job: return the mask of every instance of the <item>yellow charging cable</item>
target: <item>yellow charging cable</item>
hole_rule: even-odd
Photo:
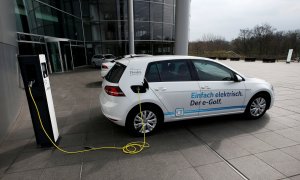
[[[43,125],[40,115],[39,110],[36,103],[31,91],[31,88],[32,84],[28,86],[30,95],[35,107],[40,123],[42,129],[45,134],[49,140],[53,145],[55,147],[60,151],[64,153],[71,154],[75,154],[82,153],[86,152],[99,150],[106,149],[114,149],[121,150],[126,154],[135,154],[139,153],[145,148],[149,148],[150,146],[146,141],[145,126],[144,121],[142,116],[142,112],[140,96],[139,89],[138,90],[138,98],[139,104],[140,116],[142,120],[143,136],[143,141],[131,142],[122,147],[109,146],[99,147],[94,147],[92,148],[75,151],[68,151],[63,149],[57,145],[54,142],[46,131]]]

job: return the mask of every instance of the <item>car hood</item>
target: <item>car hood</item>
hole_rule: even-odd
[[[245,77],[245,79],[247,82],[260,83],[264,83],[271,84],[266,81],[265,80],[253,77]]]

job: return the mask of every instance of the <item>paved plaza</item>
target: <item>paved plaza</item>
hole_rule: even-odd
[[[243,179],[243,177],[250,179],[287,179],[296,180],[300,179],[300,63],[287,64],[283,62],[270,63],[235,61],[221,61],[248,76],[261,78],[271,82],[274,86],[276,97],[274,106],[260,120],[246,120],[241,116],[226,116],[191,120],[165,124],[161,129],[146,139],[151,147],[136,155],[127,155],[117,150],[107,150],[95,151],[82,154],[70,155],[64,154],[53,148],[45,149],[38,148],[35,143],[35,139],[30,115],[25,97],[22,109],[12,130],[0,146],[0,179],[56,179],[73,179],[165,179],[180,180],[184,179],[225,180]],[[114,124],[105,118],[101,112],[98,97],[101,90],[100,70],[88,67],[79,69],[73,72],[61,74],[54,74],[50,76],[52,91],[59,130],[61,137],[60,146],[68,150],[78,150],[86,146],[122,146],[132,141],[137,141],[143,139],[130,136],[125,129]]]

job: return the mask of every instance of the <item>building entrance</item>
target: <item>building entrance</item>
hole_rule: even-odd
[[[49,55],[49,60],[52,68],[52,72],[63,72],[67,71],[75,69],[74,68],[72,52],[71,43],[68,39],[56,38],[46,38],[47,47]]]

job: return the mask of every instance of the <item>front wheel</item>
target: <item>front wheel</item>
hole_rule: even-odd
[[[257,94],[259,95],[255,95],[249,102],[245,111],[245,115],[250,119],[257,119],[263,116],[265,113],[270,102],[266,95],[262,94]]]
[[[152,133],[157,129],[160,124],[161,120],[161,116],[158,109],[156,108],[146,106],[141,108],[143,109],[140,111],[139,107],[132,110],[128,116],[127,120],[126,121],[126,126],[130,133],[136,136],[141,136],[145,133],[147,135]]]

